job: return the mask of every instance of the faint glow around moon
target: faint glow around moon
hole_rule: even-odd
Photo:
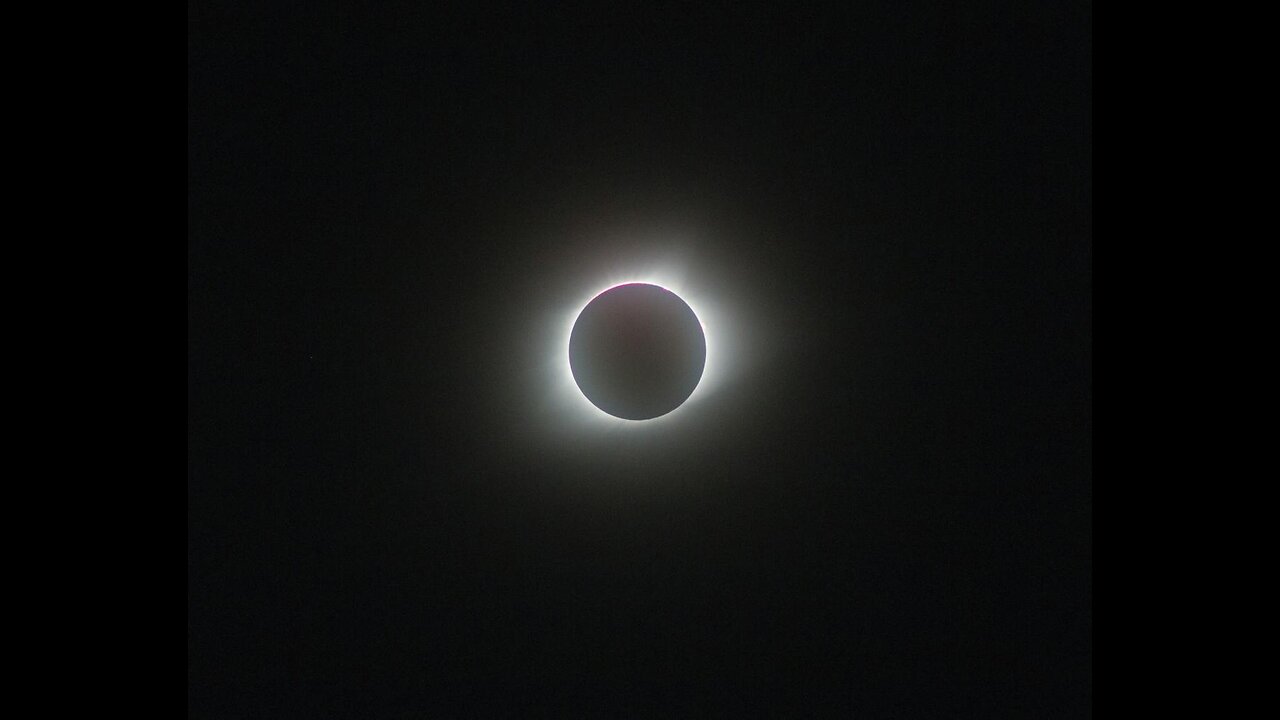
[[[699,405],[718,390],[732,370],[729,357],[737,348],[737,335],[724,308],[700,291],[697,284],[685,281],[684,273],[668,270],[610,277],[582,293],[574,303],[564,311],[558,332],[554,333],[553,366],[558,367],[557,393],[571,408],[572,417],[580,421],[604,428],[617,427],[665,426],[680,422],[699,410]],[[701,324],[706,343],[706,360],[701,380],[689,398],[674,410],[659,417],[646,420],[627,420],[612,416],[592,404],[581,391],[573,377],[569,361],[569,343],[572,330],[582,310],[597,296],[615,287],[631,283],[642,283],[656,285],[675,293],[692,309]]]

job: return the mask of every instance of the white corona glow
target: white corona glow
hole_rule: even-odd
[[[685,273],[668,268],[664,270],[632,275],[615,275],[581,293],[563,315],[559,333],[555,334],[552,365],[558,369],[557,393],[565,403],[571,406],[573,415],[581,421],[601,428],[624,427],[630,428],[664,426],[680,421],[696,409],[699,404],[718,389],[726,374],[725,351],[733,348],[731,328],[725,313],[693,283],[685,281]],[[702,375],[692,394],[677,408],[661,416],[645,420],[629,420],[615,417],[594,406],[580,390],[572,374],[568,350],[572,330],[582,310],[599,295],[618,286],[635,283],[649,284],[663,288],[677,295],[692,309],[702,328],[706,345],[706,359]]]

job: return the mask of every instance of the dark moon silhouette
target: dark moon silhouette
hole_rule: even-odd
[[[706,343],[700,322],[690,307],[674,293],[655,285],[636,283],[614,287],[597,296],[582,311],[574,324],[569,343],[570,367],[577,385],[592,404],[610,415],[628,420],[643,420],[662,416],[680,406],[691,394],[701,379],[706,359]]]

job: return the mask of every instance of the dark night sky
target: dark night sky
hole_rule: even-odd
[[[188,703],[190,717],[1088,717],[1092,693],[1092,18],[1089,4],[907,3],[759,13],[708,2],[659,19],[645,8],[440,13],[425,6],[303,5],[277,11],[188,3]],[[741,342],[720,382],[675,422],[646,429],[592,426],[556,398],[546,373],[558,319],[611,271],[674,256],[689,286],[734,320]]]

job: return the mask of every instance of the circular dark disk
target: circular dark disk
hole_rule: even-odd
[[[702,377],[706,358],[706,343],[700,322],[690,307],[674,293],[655,285],[636,283],[614,287],[597,296],[582,311],[574,324],[569,343],[570,367],[577,385],[592,404],[610,415],[628,420],[645,420],[663,415],[680,406],[691,394]]]

